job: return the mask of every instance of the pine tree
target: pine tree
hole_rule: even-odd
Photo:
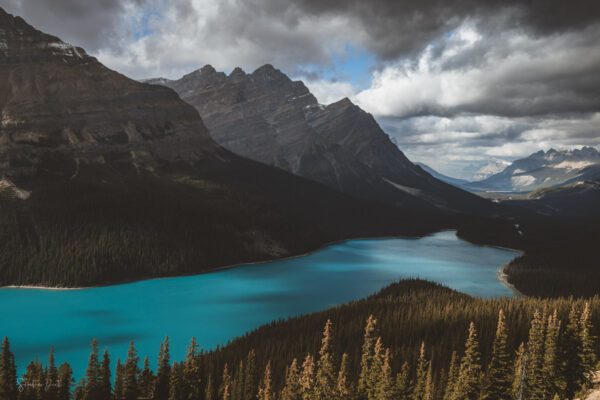
[[[385,352],[383,358],[383,363],[381,369],[379,382],[376,388],[375,395],[374,399],[379,400],[390,400],[394,399],[394,386],[392,377],[391,364],[391,355],[389,347]]]
[[[143,364],[143,369],[140,375],[139,380],[139,385],[140,395],[145,398],[152,398],[154,389],[154,375],[152,370],[150,369],[148,356],[145,356]]]
[[[221,385],[219,389],[219,398],[223,400],[230,400],[231,396],[231,390],[232,380],[229,371],[227,362],[225,363],[222,376]]]
[[[124,400],[136,400],[139,395],[139,391],[137,379],[138,373],[138,366],[139,358],[137,355],[137,351],[134,346],[134,342],[131,340],[124,369],[123,394]]]
[[[97,339],[93,339],[90,349],[91,351],[85,376],[85,386],[83,389],[83,400],[103,400],[102,393],[102,389],[100,385],[100,363],[99,358],[98,343]]]
[[[544,399],[550,399],[556,394],[564,392],[566,385],[560,370],[559,345],[560,329],[561,323],[557,315],[556,309],[553,315],[549,316],[546,329],[546,337],[544,347],[544,355],[542,371],[544,390]]]
[[[36,355],[35,360],[30,362],[27,367],[24,375],[23,373],[22,380],[19,385],[19,400],[36,400],[40,397],[38,393],[38,387],[43,384],[39,379],[39,377],[42,372],[42,366]]]
[[[13,354],[10,350],[10,344],[8,338],[4,337],[2,345],[0,348],[0,399],[5,400],[16,400],[18,395],[17,376],[16,368]]]
[[[232,383],[232,389],[231,396],[232,400],[242,400],[243,393],[244,389],[244,364],[241,359],[238,366],[237,372],[234,379]]]
[[[378,338],[375,344],[370,370],[370,371],[367,377],[367,389],[366,391],[368,400],[372,400],[376,398],[378,390],[379,385],[381,381],[381,377],[384,360],[384,352],[382,338]]]
[[[125,375],[124,367],[119,358],[117,360],[115,372],[114,391],[114,396],[115,400],[122,400],[124,396],[124,373]]]
[[[521,343],[516,353],[514,368],[512,390],[513,398],[516,400],[525,400],[527,391],[527,354],[524,343]]]
[[[412,400],[423,400],[425,395],[427,375],[429,364],[425,356],[425,343],[422,341],[417,366],[415,382],[412,393]]]
[[[55,364],[54,352],[54,348],[55,347],[51,346],[47,366],[46,378],[45,383],[45,389],[44,400],[56,400],[58,395],[58,387],[59,383],[58,378],[58,370]]]
[[[83,377],[73,391],[73,400],[81,400],[84,398],[85,394],[85,380]]]
[[[449,364],[448,374],[446,382],[444,395],[442,400],[450,400],[453,394],[455,385],[458,379],[460,366],[459,362],[458,353],[455,351],[453,351],[451,357],[450,366]]]
[[[207,380],[207,382],[205,392],[205,400],[214,400],[214,391],[212,375],[210,374],[209,373]]]
[[[563,352],[562,356],[564,361],[563,366],[563,373],[566,383],[565,392],[559,397],[572,399],[578,391],[585,380],[585,371],[583,367],[583,345],[581,340],[580,321],[578,312],[574,303],[570,311],[567,325],[563,337]]]
[[[199,356],[199,347],[194,337],[192,337],[190,345],[188,347],[184,364],[183,378],[187,397],[192,399],[199,398],[201,393],[201,376]]]
[[[269,360],[265,369],[264,375],[260,385],[259,391],[257,396],[259,400],[274,400],[274,396],[272,390],[271,362]],[[322,397],[325,399],[326,397]]]
[[[42,364],[36,356],[36,363],[38,366],[37,371],[37,375],[35,379],[35,384],[34,391],[36,400],[43,399],[45,394],[46,380],[46,372]]]
[[[410,369],[409,365],[406,361],[401,367],[401,371],[397,374],[395,384],[395,398],[399,400],[410,400]]]
[[[452,397],[453,400],[476,400],[479,396],[480,388],[479,388],[481,369],[481,358],[475,325],[472,321],[469,328],[469,334],[465,346],[465,353],[461,360],[458,379]]]
[[[309,353],[305,359],[302,366],[302,370],[299,381],[301,393],[302,400],[311,400],[315,399],[314,394],[314,373],[315,367],[313,358]]]
[[[319,359],[317,363],[317,369],[315,383],[315,397],[324,399],[332,398],[334,391],[334,369],[331,352],[332,330],[332,324],[330,320],[328,320],[324,329],[321,348],[319,352]]]
[[[174,362],[171,368],[169,388],[169,400],[186,400],[183,392],[183,371],[181,366]]]
[[[511,394],[512,376],[510,357],[507,344],[508,338],[507,330],[505,321],[505,317],[502,310],[499,311],[496,334],[492,347],[491,360],[487,372],[482,395],[482,400],[508,400],[512,398]]]
[[[532,320],[527,343],[527,370],[526,377],[527,381],[526,388],[527,386],[526,398],[532,400],[542,400],[544,396],[544,379],[543,375],[544,341],[545,336],[544,327],[544,321],[542,316],[538,310],[536,310]]]
[[[156,400],[168,400],[170,391],[169,388],[171,368],[170,361],[169,339],[167,335],[161,345],[158,357],[158,362],[154,394]]]
[[[110,361],[110,357],[107,349],[104,350],[102,361],[100,366],[99,383],[99,387],[101,391],[102,398],[108,399],[112,396],[111,376]]]
[[[258,390],[258,370],[256,364],[256,357],[254,349],[251,349],[247,357],[245,374],[244,383],[244,400],[255,400]]]
[[[223,389],[223,393],[221,399],[224,400],[231,400],[231,397],[230,384],[226,384]]]
[[[435,395],[435,388],[433,378],[433,376],[432,365],[430,361],[426,377],[426,382],[425,387],[424,400],[433,400]]]
[[[360,367],[360,374],[357,389],[359,400],[367,400],[368,381],[370,373],[373,360],[374,348],[376,340],[375,333],[377,320],[371,315],[370,315],[365,326],[364,337],[362,348],[361,362]]]
[[[582,353],[581,360],[585,378],[585,383],[589,386],[591,383],[591,372],[596,370],[596,365],[595,344],[596,339],[592,334],[591,310],[589,302],[586,302],[580,320],[580,333],[582,348]]]
[[[348,372],[349,367],[348,354],[344,353],[342,356],[340,367],[337,378],[335,390],[335,396],[340,400],[350,400],[352,396],[352,389],[351,385],[349,381]]]
[[[281,400],[301,400],[300,374],[298,369],[297,360],[295,357],[291,364],[288,368],[286,374],[286,378],[284,387],[281,393]]]
[[[58,381],[57,400],[69,400],[71,397],[71,387],[73,383],[73,373],[72,369],[69,364],[65,362],[58,367]]]

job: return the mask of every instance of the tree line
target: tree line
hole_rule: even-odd
[[[92,342],[88,366],[84,378],[75,385],[69,364],[55,366],[53,349],[45,365],[36,359],[30,363],[19,380],[8,340],[4,339],[0,355],[0,398],[4,400],[29,400],[105,399],[123,400],[146,399],[175,400],[191,399],[212,400],[306,400],[329,399],[354,400],[393,400],[525,399],[540,400],[571,399],[590,388],[592,373],[598,366],[598,343],[592,318],[599,305],[598,297],[585,301],[569,299],[543,301],[531,299],[505,300],[506,308],[496,308],[491,336],[488,341],[484,319],[463,325],[463,341],[459,346],[438,349],[433,341],[408,342],[405,349],[415,357],[402,357],[396,343],[388,345],[382,334],[390,321],[386,315],[378,319],[371,315],[362,319],[359,339],[349,342],[343,325],[327,318],[316,346],[301,355],[294,352],[294,345],[274,351],[264,332],[259,346],[250,347],[242,358],[240,349],[230,352],[236,343],[208,352],[201,350],[195,339],[191,340],[185,359],[179,362],[171,360],[168,336],[160,345],[157,367],[151,368],[147,357],[141,361],[132,341],[125,361],[118,360],[113,376],[108,350],[100,351],[97,341]],[[406,295],[419,286],[450,300],[446,307],[452,308],[468,297],[431,284],[415,281],[397,284],[395,299],[411,306]],[[524,328],[523,340],[512,322],[510,303],[515,301],[535,307],[528,317],[520,319],[520,328]],[[336,308],[353,312],[360,303],[372,304],[391,301],[389,288],[364,301]],[[273,324],[260,329],[278,333],[275,327],[297,321],[309,322],[308,316]],[[247,342],[259,330],[237,341]],[[452,330],[438,333],[439,337],[453,335]],[[297,337],[290,336],[281,339],[291,344]],[[498,300],[479,300],[497,306]],[[420,318],[426,318],[426,314],[418,313]]]

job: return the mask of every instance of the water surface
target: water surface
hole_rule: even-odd
[[[244,266],[201,275],[141,281],[133,283],[88,289],[59,291],[28,289],[0,289],[0,306],[4,313],[0,325],[0,336],[9,336],[20,372],[37,355],[45,361],[50,345],[55,345],[57,361],[68,361],[80,378],[87,363],[89,342],[96,336],[102,349],[107,346],[114,362],[117,357],[125,358],[129,341],[134,340],[141,356],[148,355],[154,365],[160,342],[168,333],[171,343],[171,355],[181,360],[191,337],[195,336],[203,348],[210,349],[274,319],[322,310],[334,305],[362,298],[401,278],[422,278],[438,282],[474,296],[512,296],[510,290],[496,279],[498,269],[516,256],[516,252],[488,247],[472,245],[457,239],[454,232],[442,232],[424,238],[354,240],[329,246],[312,254],[298,258]]]

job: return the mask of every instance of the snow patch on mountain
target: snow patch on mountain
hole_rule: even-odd
[[[519,176],[515,176],[511,177],[511,182],[514,188],[516,189],[521,188],[535,184],[536,180],[536,178],[530,175],[521,175]]]
[[[551,166],[552,168],[561,169],[566,169],[570,171],[575,170],[582,169],[584,168],[595,164],[595,162],[591,161],[564,161],[558,164],[552,165]]]
[[[473,177],[473,181],[480,181],[485,179],[491,176],[501,172],[508,167],[511,163],[507,161],[498,159],[492,159],[485,165],[478,170],[476,172]]]

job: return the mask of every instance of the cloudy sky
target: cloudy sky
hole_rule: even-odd
[[[542,149],[600,144],[600,2],[588,0],[485,0],[329,0],[0,0],[0,4],[11,13],[20,15],[38,28],[84,48],[108,66],[133,78],[163,77],[177,78],[206,64],[227,72],[238,66],[249,72],[266,63],[272,64],[294,78],[303,79],[322,104],[348,97],[375,116],[384,129],[413,161],[421,161],[449,175],[469,178],[475,168],[494,158],[512,160]]]

